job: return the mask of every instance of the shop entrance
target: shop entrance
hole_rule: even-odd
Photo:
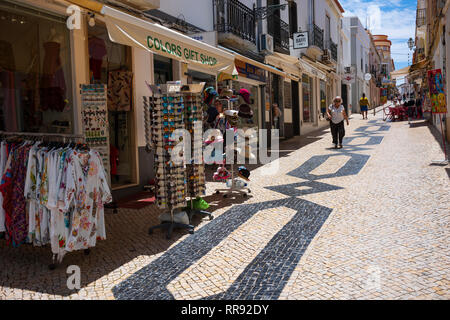
[[[110,152],[111,184],[112,189],[137,183],[136,170],[136,158],[134,132],[133,101],[132,78],[133,78],[131,58],[131,48],[127,46],[121,45],[110,41],[106,28],[100,25],[93,27],[88,27],[89,43],[89,57],[90,75],[91,83],[100,83],[107,84],[108,90],[108,110],[109,132]]]
[[[291,81],[292,104],[292,111],[293,131],[293,135],[300,135],[300,119],[299,98],[299,85],[297,81]]]
[[[271,93],[272,98],[271,111],[271,119],[272,129],[279,129],[279,137],[282,138],[284,137],[284,125],[283,116],[284,112],[282,96],[283,96],[283,87],[281,83],[282,80],[280,76],[272,74]]]
[[[341,95],[343,102],[344,107],[347,115],[349,114],[348,111],[348,102],[347,85],[345,84],[341,84]]]

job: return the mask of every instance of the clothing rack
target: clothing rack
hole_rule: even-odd
[[[62,138],[64,142],[68,141],[72,141],[74,139],[78,139],[83,141],[81,142],[85,142],[85,136],[81,134],[67,134],[51,133],[47,133],[25,132],[12,132],[0,131],[0,136],[4,136],[8,135],[13,136],[36,137],[51,138]]]
[[[0,131],[0,137],[4,136],[21,137],[27,138],[28,137],[32,137],[36,138],[36,137],[56,139],[63,139],[62,143],[71,142],[80,142],[85,143],[85,136],[81,134],[69,134],[49,133],[27,132],[12,132]],[[52,263],[48,266],[50,270],[54,270],[57,266],[56,259],[56,254],[52,254]],[[84,249],[84,255],[90,255],[90,249]],[[0,240],[4,236],[0,234]]]

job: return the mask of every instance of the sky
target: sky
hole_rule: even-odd
[[[358,16],[363,26],[367,26],[373,34],[384,34],[388,35],[388,39],[392,42],[391,51],[391,55],[394,60],[395,68],[397,70],[402,68],[408,66],[408,52],[409,54],[409,62],[411,65],[412,57],[412,51],[409,50],[407,43],[409,38],[415,38],[415,25],[417,0],[339,0],[345,11],[344,16]]]

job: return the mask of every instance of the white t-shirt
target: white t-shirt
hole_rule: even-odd
[[[331,116],[331,121],[335,124],[337,124],[344,120],[344,114],[343,116],[344,107],[342,104],[337,108],[336,109],[332,103],[329,107],[330,112]]]

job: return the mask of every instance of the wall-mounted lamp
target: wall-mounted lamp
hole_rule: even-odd
[[[95,14],[91,12],[88,12],[88,16],[89,18],[88,23],[90,27],[94,27],[95,25]]]

